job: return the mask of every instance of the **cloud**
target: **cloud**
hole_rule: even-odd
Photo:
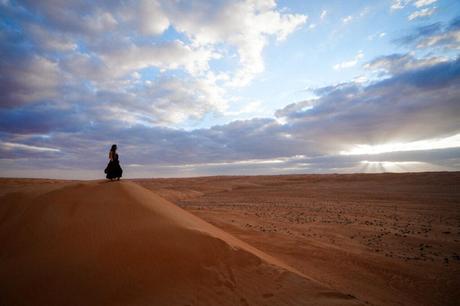
[[[81,1],[64,1],[64,2],[49,0],[41,1],[24,1],[16,5],[22,10],[45,21],[45,24],[51,28],[59,29],[64,32],[76,34],[91,35],[108,31],[115,29],[118,23],[113,14],[108,10],[112,7],[118,7],[120,4],[117,0],[112,3],[104,3],[93,4],[89,2]],[[13,10],[18,8],[11,5]],[[25,22],[30,22],[30,19]]]
[[[223,91],[213,83],[203,79],[162,78],[124,93],[109,91],[102,93],[99,97],[108,103],[99,107],[104,112],[118,118],[127,123],[133,124],[141,122],[148,124],[160,124],[165,125],[179,123],[189,119],[198,119],[211,112],[222,112],[226,110],[227,106]]]
[[[327,10],[322,10],[320,14],[320,20],[324,20],[326,18],[327,14]]]
[[[408,20],[412,21],[413,20],[424,17],[428,17],[432,15],[437,11],[436,7],[432,7],[434,8],[424,8],[419,10],[412,13],[408,16]]]
[[[171,125],[200,119],[215,112],[224,112],[230,100],[227,93],[230,87],[247,85],[264,70],[263,50],[274,39],[280,42],[306,23],[307,15],[291,14],[280,11],[272,0],[252,1],[228,1],[213,2],[201,0],[181,2],[161,1],[121,1],[99,2],[76,1],[60,2],[44,0],[5,3],[3,12],[6,22],[2,24],[0,54],[3,60],[0,64],[2,73],[0,88],[0,107],[12,108],[35,104],[40,105],[48,104],[66,108],[77,105],[90,113],[105,112],[121,118],[125,122],[147,124]]]
[[[353,17],[350,15],[345,17],[342,19],[342,22],[345,24],[347,24],[353,20]]]
[[[339,147],[343,146],[348,148],[354,144],[382,144],[390,142],[406,142],[458,133],[460,129],[457,118],[460,114],[460,109],[456,101],[460,93],[457,88],[460,82],[460,60],[444,62],[412,70],[395,71],[393,76],[370,85],[364,86],[353,83],[346,83],[319,89],[316,92],[321,96],[315,103],[314,107],[307,111],[294,111],[285,115],[291,129],[296,131],[295,138],[299,137],[315,141],[315,148],[332,153]]]
[[[422,7],[427,6],[429,5],[437,2],[437,0],[418,0],[414,2],[414,5],[418,8]]]
[[[227,84],[231,86],[245,86],[258,74],[265,70],[261,54],[270,36],[274,36],[277,40],[284,40],[291,33],[303,25],[307,20],[308,16],[300,14],[282,14],[276,10],[276,2],[269,0],[262,1],[223,1],[218,3],[206,1],[195,1],[182,6],[177,6],[168,1],[165,6],[173,25],[178,31],[186,34],[195,44],[202,45],[225,43],[236,48],[239,59],[239,69],[232,74],[232,78]],[[189,12],[200,12],[195,14]]]
[[[169,28],[170,24],[169,19],[167,15],[163,10],[159,1],[153,1],[141,0],[137,12],[130,17],[138,21],[138,27],[142,34],[149,35],[157,35],[161,34]]]
[[[290,115],[289,114],[306,112],[312,108],[313,108],[314,104],[315,104],[316,100],[304,100],[306,101],[295,102],[297,103],[292,103],[288,105],[283,108],[276,111],[274,115],[279,118],[285,117]]]
[[[33,57],[23,59],[20,61],[14,61],[2,60],[0,63],[0,69],[3,73],[0,77],[0,107],[9,106],[22,105],[39,101],[57,98],[59,93],[61,81],[59,68],[57,63],[40,56],[31,56]]]
[[[416,7],[418,8],[430,5],[437,2],[437,0],[393,0],[391,7],[392,10],[397,10],[405,8],[405,7],[411,3]]]
[[[41,105],[35,105],[16,108],[4,109],[0,109],[0,129],[6,133],[11,134],[47,134],[55,132],[77,133],[79,131],[84,130],[97,118],[87,111],[84,105],[78,107],[62,107],[58,105],[46,104]]]
[[[445,25],[441,23],[435,23],[419,27],[412,33],[395,41],[398,43],[404,45],[414,46],[419,49],[434,48],[440,48],[456,50],[460,49],[460,17],[455,18],[449,23]]]
[[[118,143],[123,164],[137,164],[143,166],[126,169],[137,175],[155,176],[161,173],[165,175],[189,175],[221,173],[267,173],[360,171],[381,163],[387,168],[393,162],[410,170],[423,169],[453,169],[458,162],[458,147],[426,152],[391,152],[373,155],[341,156],[340,152],[353,150],[358,145],[369,145],[418,143],[435,138],[441,139],[460,134],[458,97],[460,93],[460,60],[420,64],[403,69],[390,69],[388,78],[367,85],[348,83],[319,88],[315,92],[318,98],[291,104],[276,112],[276,116],[285,119],[284,123],[272,118],[265,118],[237,121],[209,128],[188,131],[163,127],[134,124],[126,125],[116,114],[91,108],[61,111],[52,108],[19,111],[14,118],[12,109],[0,113],[1,141],[33,147],[52,148],[61,152],[31,152],[18,147],[0,151],[0,162],[6,170],[12,167],[7,160],[21,160],[21,167],[60,169],[84,168],[89,169],[104,169],[107,144]],[[27,159],[33,153],[35,157],[32,165]],[[387,59],[401,60],[404,56],[394,56]],[[93,156],[86,163],[80,162],[87,156]],[[48,127],[44,130],[42,122],[47,122]],[[365,160],[378,164],[361,163]],[[418,163],[404,164],[405,161]],[[16,124],[22,120],[24,124]]]
[[[66,35],[62,33],[46,30],[42,27],[35,24],[28,24],[27,27],[27,31],[30,35],[31,39],[37,47],[41,48],[45,51],[54,52],[66,52],[75,51],[78,47],[77,43],[73,41]]]
[[[371,70],[382,70],[387,73],[392,74],[397,74],[406,71],[426,67],[434,65],[440,63],[448,61],[448,58],[440,56],[427,57],[419,59],[415,58],[413,55],[406,53],[408,54],[394,54],[383,56],[378,57],[367,63],[364,67]]]
[[[392,10],[397,10],[402,9],[408,5],[411,1],[412,0],[393,0],[391,7]]]
[[[203,47],[192,47],[178,40],[159,44],[138,45],[134,44],[130,44],[115,48],[114,47],[107,50],[103,50],[99,53],[100,57],[104,63],[114,75],[122,76],[135,71],[150,67],[155,67],[161,69],[171,70],[178,69],[184,69],[192,75],[199,75],[209,70],[209,61],[213,59],[219,58],[219,55],[209,48]]]
[[[364,57],[364,53],[361,51],[360,50],[352,60],[345,61],[334,65],[333,68],[336,70],[340,70],[353,67]]]
[[[380,33],[376,33],[368,36],[368,40],[372,41],[373,40],[376,38],[382,38],[386,36],[386,33],[384,32],[378,32]]]

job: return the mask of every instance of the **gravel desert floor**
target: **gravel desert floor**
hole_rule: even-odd
[[[273,256],[281,259],[303,273],[342,292],[374,305],[457,305],[460,297],[460,173],[456,172],[441,173],[365,174],[333,175],[237,176],[165,179],[134,180],[136,182],[244,241]]]

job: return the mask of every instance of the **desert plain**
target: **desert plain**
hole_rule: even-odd
[[[460,173],[456,172],[423,173],[341,174],[258,176],[223,176],[188,178],[122,180],[118,182],[100,181],[71,181],[40,179],[0,179],[0,305],[457,305],[460,300]]]

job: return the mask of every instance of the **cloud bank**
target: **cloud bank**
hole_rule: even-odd
[[[60,113],[44,108],[27,108],[28,111],[4,110],[0,121],[4,142],[0,143],[0,155],[6,160],[23,158],[21,165],[26,168],[38,163],[43,167],[61,165],[63,169],[81,168],[81,159],[89,157],[83,166],[89,170],[100,167],[104,164],[107,143],[116,142],[121,144],[125,164],[131,164],[144,167],[156,165],[155,172],[170,176],[182,166],[189,170],[199,169],[198,173],[207,174],[222,171],[262,168],[283,172],[296,171],[339,171],[358,164],[363,160],[384,158],[388,161],[395,160],[395,156],[408,156],[407,152],[375,157],[340,156],[339,152],[353,149],[357,145],[415,141],[426,139],[452,136],[460,133],[458,119],[460,115],[460,59],[423,66],[412,65],[413,69],[400,71],[388,78],[368,85],[346,83],[317,89],[318,99],[295,103],[277,111],[278,118],[255,119],[235,122],[206,129],[188,131],[162,127],[150,127],[143,125],[134,125],[128,128],[117,124],[118,120],[99,120],[92,123],[85,118],[88,114],[82,110],[65,110]],[[434,150],[430,153],[423,153],[423,162],[437,164],[439,169],[449,169],[444,161],[439,165],[440,157],[446,153],[442,150]],[[379,64],[394,73],[390,63],[408,55],[392,55],[372,63],[374,68]],[[459,159],[452,159],[457,165]],[[21,127],[22,131],[17,131],[17,126]],[[7,160],[2,164],[7,167]]]
[[[232,100],[231,89],[247,85],[264,71],[263,50],[271,43],[281,43],[305,24],[308,16],[279,9],[274,1],[113,1],[109,3],[37,1],[3,2],[0,44],[0,175],[99,178],[106,162],[106,151],[113,142],[118,144],[127,176],[176,176],[222,174],[376,171],[450,170],[460,169],[458,148],[449,146],[434,150],[407,150],[380,154],[342,155],[361,145],[373,146],[389,143],[406,143],[452,137],[460,134],[460,59],[433,54],[417,58],[414,53],[398,53],[376,57],[363,66],[380,77],[371,82],[359,83],[352,81],[314,89],[314,98],[293,103],[287,102],[270,117],[236,121],[199,129],[183,129],[180,124],[190,121],[199,121],[215,113],[225,114]],[[425,50],[445,49],[458,50],[458,18],[447,24],[433,24],[419,28],[398,40],[398,44]],[[337,64],[337,70],[358,65],[364,56],[360,51],[353,60]],[[417,1],[414,5],[418,8],[432,3]],[[326,10],[322,10],[321,19],[326,18]]]

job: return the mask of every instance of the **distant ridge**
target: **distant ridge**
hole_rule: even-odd
[[[280,261],[260,251],[171,203],[152,192],[132,182],[123,181],[113,182],[98,181],[86,183],[64,183],[47,190],[33,188],[8,194],[0,198],[0,305],[357,305],[359,301],[347,295],[342,294],[308,278]]]

